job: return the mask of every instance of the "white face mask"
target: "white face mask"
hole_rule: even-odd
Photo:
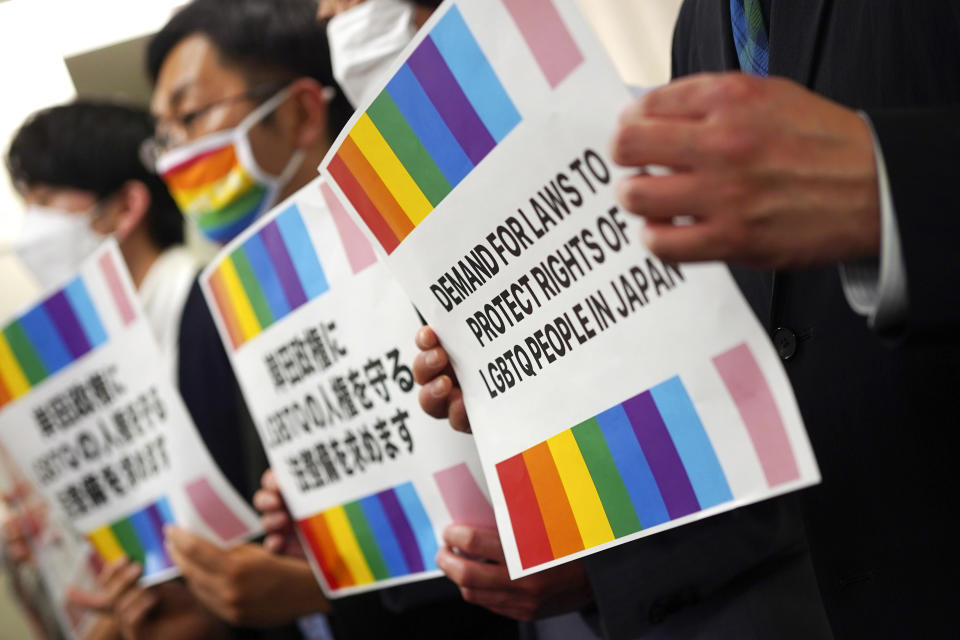
[[[72,212],[35,205],[27,205],[25,213],[25,220],[20,233],[13,243],[13,250],[44,290],[62,284],[79,270],[84,260],[107,238],[91,228],[94,208],[84,212]]]
[[[328,34],[333,74],[348,100],[355,106],[359,105],[387,80],[386,75],[393,61],[406,45],[410,43],[417,31],[417,27],[414,21],[414,5],[407,0],[367,0],[330,19],[328,26]]]

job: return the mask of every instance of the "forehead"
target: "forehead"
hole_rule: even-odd
[[[170,50],[160,69],[151,102],[151,110],[157,115],[169,114],[181,108],[192,107],[196,101],[213,99],[245,90],[247,83],[245,77],[235,65],[226,64],[214,43],[205,34],[192,34],[182,40]]]
[[[71,187],[65,187],[42,184],[37,184],[25,188],[20,192],[25,204],[41,205],[61,209],[67,211],[85,211],[96,204],[97,198],[95,194],[91,192]]]

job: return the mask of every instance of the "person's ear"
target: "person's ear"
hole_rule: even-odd
[[[422,28],[427,21],[436,9],[435,7],[429,7],[418,4],[415,5],[414,12],[414,23],[418,29]]]
[[[109,214],[113,217],[112,223],[113,232],[119,242],[121,242],[131,235],[145,219],[151,205],[151,195],[149,189],[143,182],[136,180],[128,180],[115,195],[116,200]]]
[[[328,137],[328,116],[329,100],[322,84],[311,78],[301,78],[290,84],[290,108],[292,112],[291,123],[291,142],[297,149],[310,149],[320,141],[326,141]]]

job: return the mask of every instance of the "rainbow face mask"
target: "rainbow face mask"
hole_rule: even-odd
[[[279,193],[302,163],[304,152],[300,150],[294,152],[280,176],[272,175],[262,170],[255,160],[248,137],[249,131],[277,108],[289,96],[289,89],[283,89],[253,111],[235,128],[216,132],[168,151],[158,158],[155,167],[183,214],[196,225],[206,238],[218,244],[226,244],[275,204]]]

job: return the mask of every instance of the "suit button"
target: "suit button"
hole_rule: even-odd
[[[776,330],[773,336],[773,342],[781,359],[785,361],[789,360],[796,354],[798,342],[796,333],[789,328],[781,327]]]

